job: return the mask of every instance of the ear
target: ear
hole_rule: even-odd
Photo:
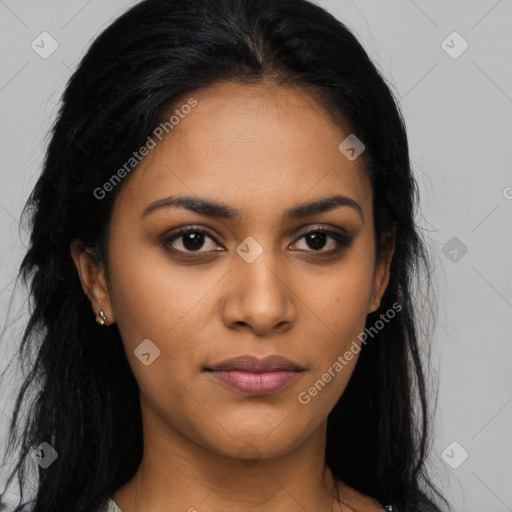
[[[390,267],[395,247],[395,237],[396,227],[391,232],[386,235],[376,264],[371,297],[369,305],[368,313],[376,311],[380,306],[381,300],[389,282],[390,274]]]
[[[105,275],[103,264],[98,262],[94,250],[86,247],[79,239],[74,239],[70,246],[70,253],[78,273],[84,292],[90,300],[92,309],[95,317],[102,308],[110,324],[114,323],[114,319],[107,282]]]

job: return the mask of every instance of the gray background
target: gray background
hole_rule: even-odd
[[[366,0],[362,1],[326,0],[317,2],[351,27],[398,96],[408,129],[412,161],[421,192],[421,207],[417,218],[424,231],[435,267],[434,278],[439,309],[431,366],[439,372],[440,384],[430,466],[435,479],[458,512],[512,511],[512,374],[510,370],[512,351],[512,174],[511,170],[512,100],[512,0],[458,1]],[[120,0],[58,1],[0,0],[0,106],[1,110],[0,163],[0,326],[9,321],[0,346],[0,369],[4,369],[26,317],[26,298],[21,288],[13,294],[14,276],[27,242],[26,232],[17,224],[22,207],[40,171],[48,131],[56,115],[58,101],[69,76],[93,38],[132,3]],[[58,42],[58,49],[45,60],[30,47],[44,30]],[[1,389],[0,438],[2,443],[14,398],[14,389]],[[461,40],[449,35],[456,30],[470,46],[460,56]],[[464,450],[470,455],[463,463]]]

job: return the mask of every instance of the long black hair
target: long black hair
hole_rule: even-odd
[[[27,372],[15,404],[6,456],[17,451],[17,462],[7,484],[17,475],[22,502],[34,448],[47,441],[59,455],[47,469],[38,468],[33,512],[92,512],[135,474],[142,457],[142,427],[138,385],[129,365],[117,327],[102,328],[95,323],[70,255],[70,243],[75,237],[94,250],[99,261],[107,262],[109,221],[114,201],[123,183],[100,200],[95,193],[145,142],[183,96],[225,79],[251,85],[264,80],[307,87],[334,120],[364,143],[363,160],[371,183],[377,252],[383,248],[387,235],[395,230],[396,241],[390,280],[379,309],[368,315],[367,326],[373,325],[398,302],[402,311],[364,345],[348,386],[328,417],[326,463],[336,478],[385,504],[393,504],[399,512],[436,510],[448,504],[428,478],[426,468],[430,428],[429,385],[423,368],[422,349],[428,348],[428,333],[420,332],[414,283],[430,289],[430,258],[415,221],[418,192],[411,168],[405,124],[392,90],[349,29],[325,10],[306,0],[144,0],[127,11],[97,37],[68,82],[51,136],[42,172],[22,214],[30,222],[31,238],[17,277],[30,284],[30,317],[18,350]],[[25,404],[29,414],[21,414]]]

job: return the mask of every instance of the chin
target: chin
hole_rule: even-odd
[[[208,447],[223,456],[252,461],[256,459],[268,459],[282,456],[293,450],[308,437],[308,433],[304,432],[290,432],[290,429],[284,429],[278,432],[266,429],[262,430],[260,425],[255,424],[252,432],[246,430],[243,432],[237,431],[235,427],[225,429],[234,434],[231,438],[227,433],[220,439],[207,439]]]

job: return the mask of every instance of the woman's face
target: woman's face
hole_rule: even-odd
[[[360,157],[350,161],[338,147],[349,134],[342,132],[304,90],[268,84],[254,86],[224,83],[190,94],[198,103],[192,108],[180,109],[179,122],[158,142],[123,185],[113,210],[109,243],[109,269],[108,294],[98,285],[91,286],[95,313],[103,307],[108,319],[117,323],[133,371],[140,387],[144,425],[182,436],[203,447],[228,456],[269,457],[287,453],[325,425],[326,418],[347,385],[358,357],[356,347],[368,313],[377,309],[388,281],[388,260],[375,261],[372,191]],[[259,359],[275,356],[286,358],[296,370],[278,365],[256,368],[243,361],[222,367],[224,361],[248,356]],[[184,197],[190,198],[188,204],[170,203]],[[172,238],[179,228],[191,231]],[[336,196],[345,200],[327,202]],[[321,201],[319,208],[307,206]],[[343,356],[351,351],[352,359]]]

